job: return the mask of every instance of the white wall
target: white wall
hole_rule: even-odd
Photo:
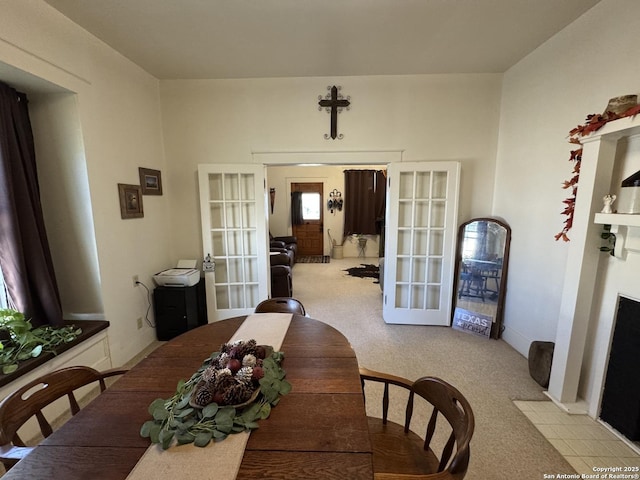
[[[158,93],[158,81],[87,33],[41,0],[25,0],[18,2],[3,2],[0,18],[0,79],[7,71],[14,86],[33,85],[33,78],[47,80],[36,84],[35,89],[49,95],[48,84],[77,94],[75,107],[65,106],[62,110],[75,109],[80,132],[65,145],[61,145],[46,161],[59,162],[60,169],[47,165],[53,176],[46,181],[59,185],[70,185],[85,204],[71,211],[74,218],[71,224],[85,229],[75,240],[95,235],[95,247],[90,244],[74,263],[67,260],[75,255],[76,244],[65,241],[68,225],[47,221],[50,236],[56,245],[67,245],[68,250],[56,265],[57,270],[63,262],[69,270],[60,273],[63,284],[68,286],[70,278],[93,285],[99,286],[105,318],[111,322],[108,332],[113,365],[120,365],[138,353],[155,338],[155,330],[147,326],[137,330],[136,319],[144,316],[147,309],[147,296],[144,288],[132,286],[132,276],[136,274],[152,289],[151,274],[174,264],[168,232],[171,228],[166,196],[144,198],[144,218],[128,220],[120,219],[117,183],[139,184],[138,166],[165,170]],[[55,159],[58,153],[76,155],[86,163],[86,174],[64,168],[66,159]],[[67,298],[63,299],[66,308],[94,310],[100,306],[99,298],[93,297],[89,306]],[[38,127],[52,119],[45,111],[37,117]],[[54,201],[61,203],[55,207],[70,208],[63,194]],[[165,193],[172,189],[170,176],[163,175]],[[48,139],[39,147],[40,152],[49,144],[65,139]],[[93,221],[82,222],[88,205]],[[78,292],[66,287],[62,294],[74,296]],[[97,253],[98,270],[92,253],[93,247]]]
[[[536,340],[555,340],[556,330],[565,272],[567,245],[554,240],[554,235],[561,230],[565,217],[559,214],[563,209],[562,202],[570,193],[561,189],[562,182],[570,177],[573,164],[568,162],[571,145],[567,143],[568,131],[584,121],[587,114],[603,112],[610,98],[621,95],[640,93],[640,65],[637,61],[640,41],[636,33],[640,25],[640,3],[634,0],[604,0],[504,74],[496,175],[496,187],[493,213],[507,219],[513,228],[505,318],[505,339],[523,353],[527,353],[530,342]],[[592,356],[588,353],[583,373],[585,379],[592,375]],[[613,288],[607,284],[613,280],[608,278],[601,287],[605,290]],[[591,335],[598,329],[594,325]]]
[[[55,272],[65,318],[80,313],[100,313],[104,311],[100,287],[99,267],[86,162],[77,105],[77,96],[71,93],[51,94],[28,94],[30,116],[35,143],[42,208]]]
[[[176,253],[180,256],[202,255],[196,172],[199,163],[252,163],[254,152],[323,152],[402,151],[402,161],[429,160],[459,160],[462,166],[460,221],[476,216],[485,216],[491,213],[493,193],[501,75],[429,75],[425,76],[248,79],[236,80],[183,80],[161,81],[162,114],[167,168],[174,185],[169,197]],[[344,133],[344,140],[325,140],[323,135],[329,132],[329,114],[318,110],[317,97],[326,93],[326,86],[335,84],[343,86],[343,94],[351,96],[351,109],[338,115],[338,133]],[[282,205],[282,193],[278,193],[277,204]],[[295,163],[298,157],[294,153],[290,163]]]

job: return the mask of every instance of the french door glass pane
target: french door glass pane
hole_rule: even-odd
[[[237,200],[240,198],[240,194],[238,181],[239,175],[235,174],[228,173],[224,175],[224,196],[225,200],[230,201]]]
[[[440,284],[442,281],[443,266],[443,262],[441,258],[430,258],[428,261],[427,273],[425,277],[428,283],[435,284]]]
[[[431,176],[431,172],[416,172],[416,193],[415,198],[422,199],[426,199],[430,198],[431,185],[430,182]]]
[[[222,200],[223,196],[223,174],[209,174],[209,197],[210,201],[217,201]]]
[[[429,234],[430,237],[429,242],[429,246],[428,255],[433,256],[440,256],[444,254],[444,230],[431,230]]]
[[[427,230],[416,230],[414,233],[414,239],[413,252],[414,254],[423,255],[427,253],[429,233]]]
[[[240,179],[241,184],[240,185],[241,188],[240,199],[244,200],[248,200],[252,201],[255,200],[255,178],[253,174],[241,174]]]
[[[433,192],[430,198],[439,199],[445,199],[447,196],[447,188],[448,176],[447,172],[433,172],[433,184],[432,188]]]
[[[416,258],[413,263],[412,280],[414,282],[422,282],[426,278],[426,274],[427,262],[426,258]]]

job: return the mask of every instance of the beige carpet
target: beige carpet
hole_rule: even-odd
[[[349,277],[344,269],[364,263],[377,263],[375,259],[350,258],[337,260],[332,259],[330,264],[295,264],[293,271],[294,296],[304,304],[309,316],[327,323],[341,331],[350,341],[362,366],[414,379],[427,375],[438,376],[455,385],[469,399],[476,417],[476,428],[472,443],[472,455],[467,480],[480,480],[543,479],[545,474],[575,474],[575,471],[514,404],[512,400],[548,400],[541,388],[529,375],[527,360],[502,340],[489,340],[445,327],[386,325],[382,318],[382,297],[379,285],[370,278]],[[426,419],[416,418],[414,425],[426,425]],[[396,411],[394,420],[402,422],[402,412]],[[371,413],[375,413],[375,406],[367,405]],[[423,434],[422,430],[415,427],[416,433]]]

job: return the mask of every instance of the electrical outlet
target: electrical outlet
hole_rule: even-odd
[[[143,325],[142,321],[142,317],[138,317],[137,320],[137,328],[140,329],[141,329]]]
[[[139,277],[138,275],[134,275],[132,278],[133,287],[137,287],[139,281]]]

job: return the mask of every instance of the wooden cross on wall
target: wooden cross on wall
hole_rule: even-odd
[[[326,111],[330,113],[331,117],[330,135],[324,134],[325,139],[342,139],[344,134],[337,135],[337,114],[341,112],[344,107],[349,111],[350,102],[350,98],[348,95],[345,99],[340,92],[341,86],[326,87],[328,88],[329,92],[324,98],[320,95],[318,99],[319,110],[326,109]]]

